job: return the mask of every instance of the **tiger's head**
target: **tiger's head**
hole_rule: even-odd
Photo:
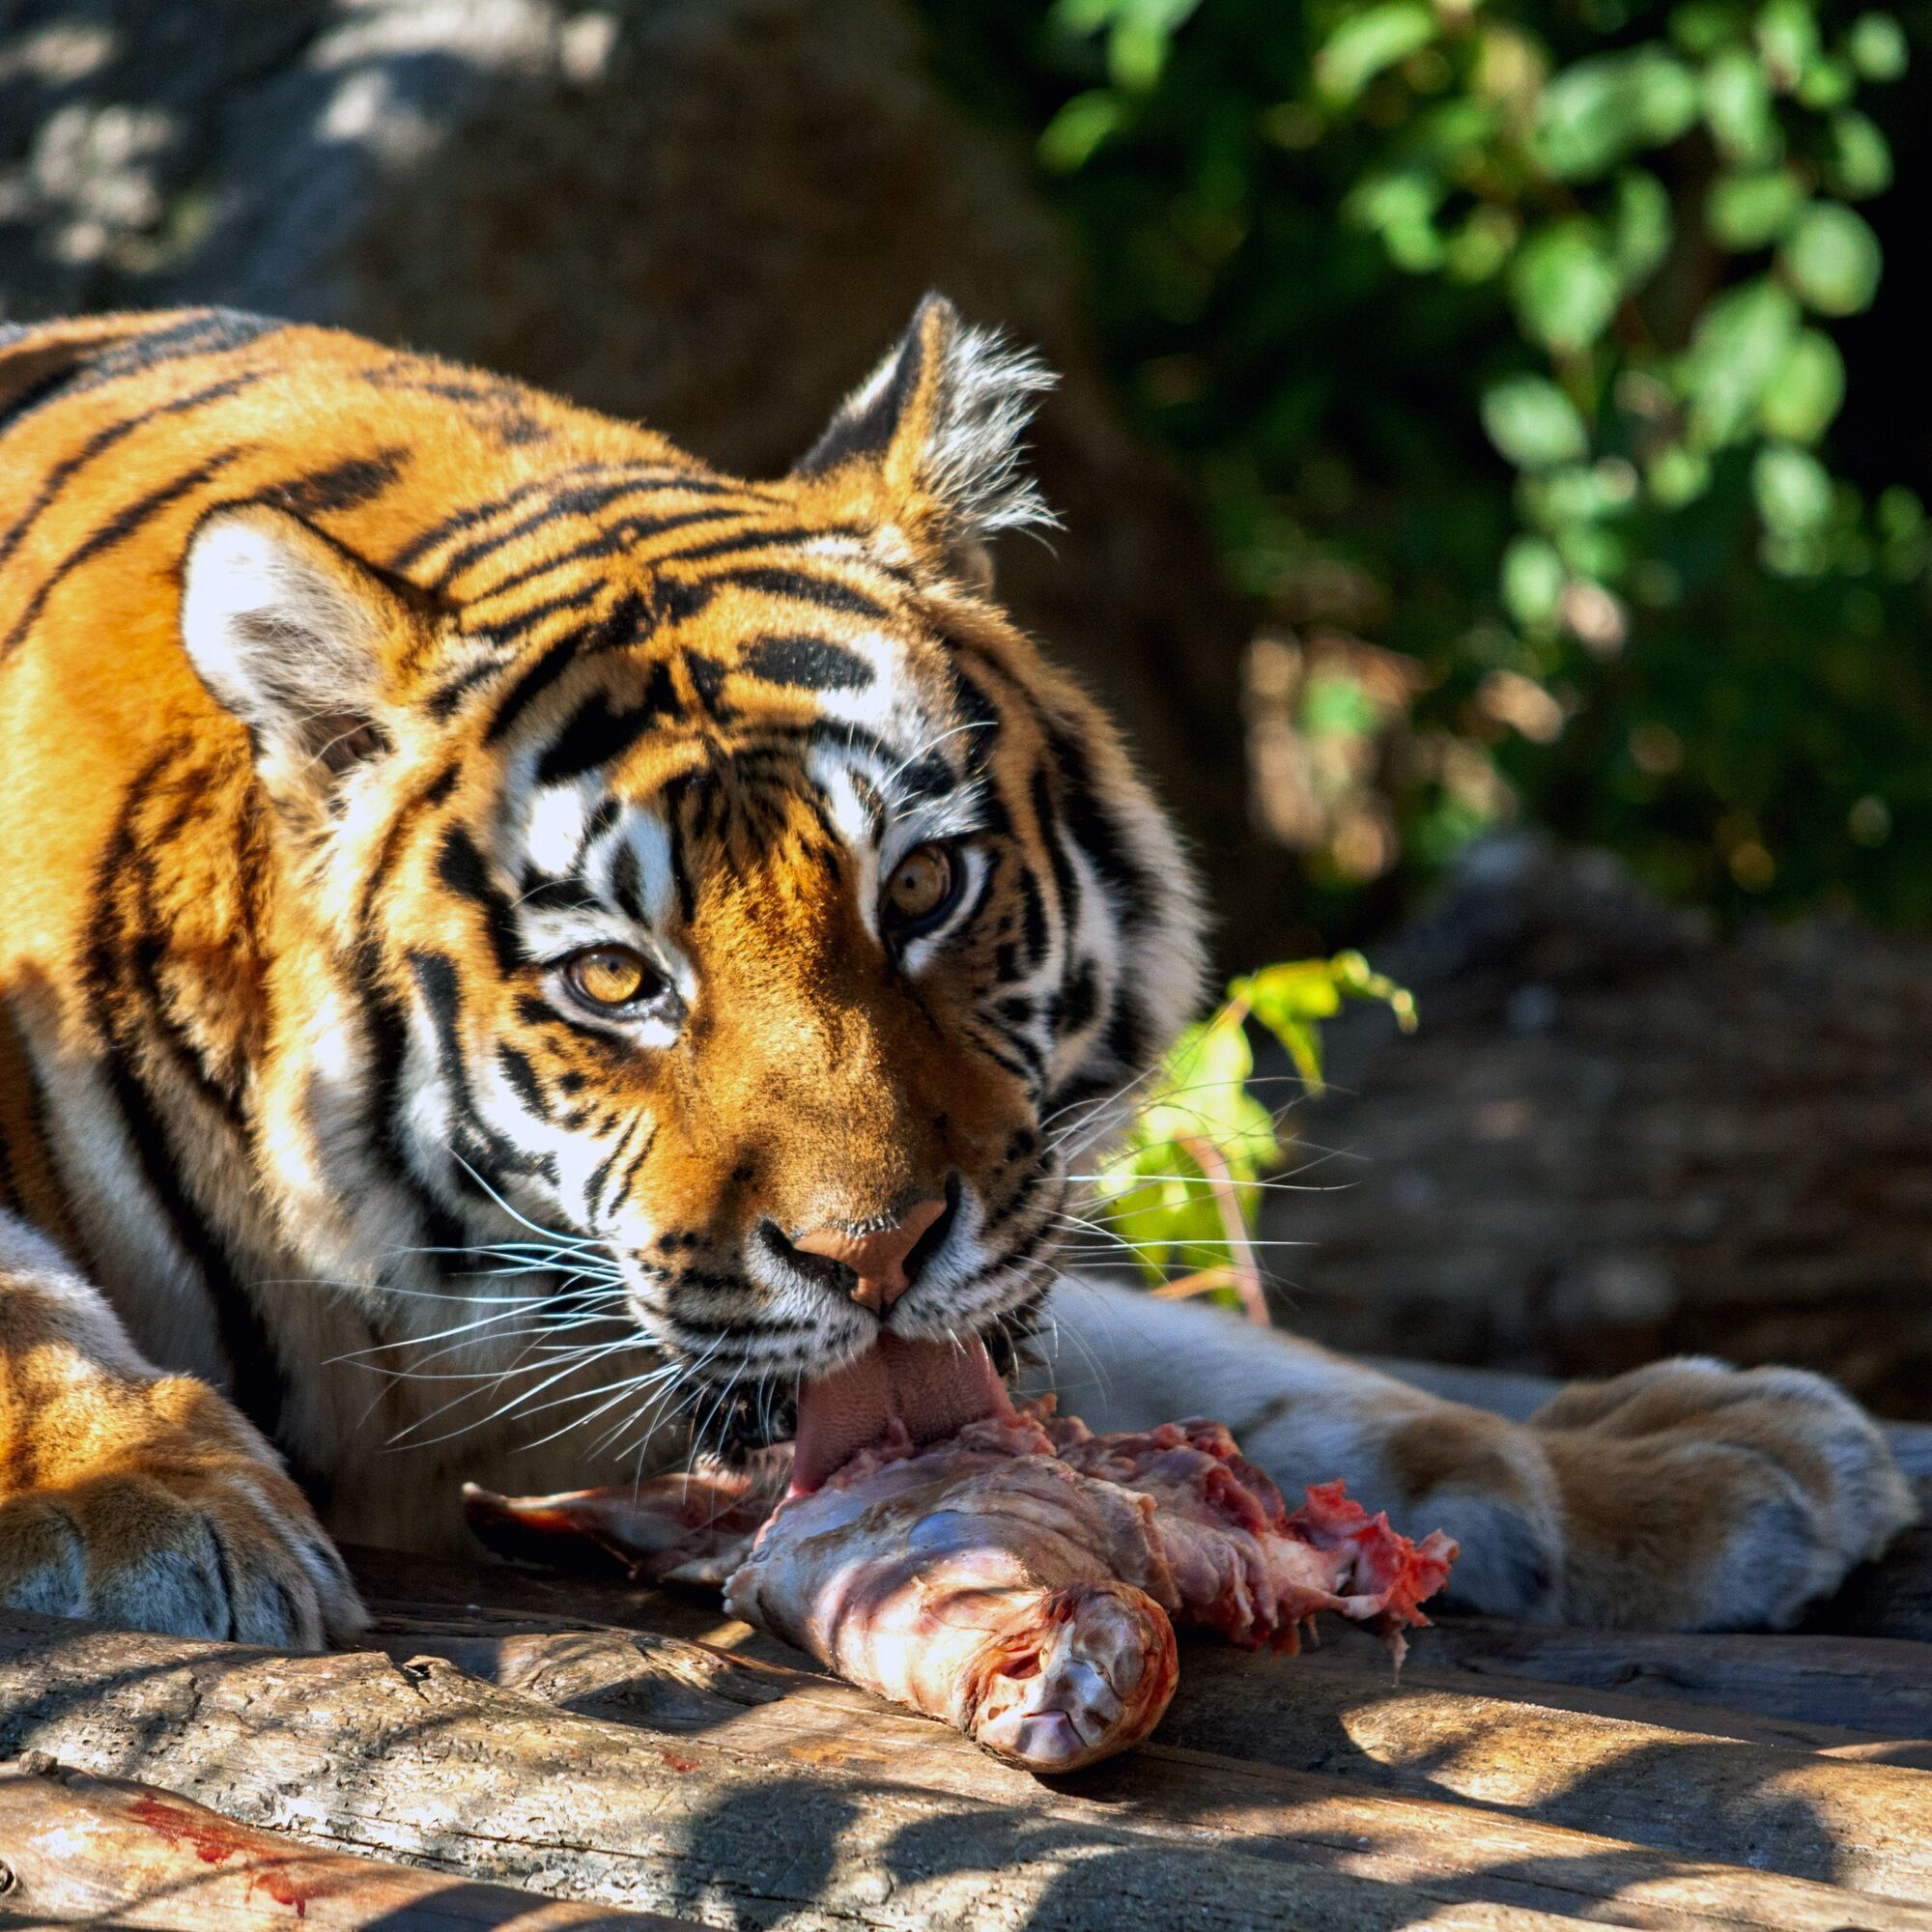
[[[1108,1098],[1151,1065],[1196,1004],[1204,976],[1198,902],[1179,844],[1097,709],[991,602],[987,539],[1048,518],[1020,466],[1019,435],[1047,374],[933,299],[789,475],[767,484],[724,477],[639,432],[588,417],[518,486],[478,497],[452,446],[441,514],[384,557],[358,554],[282,507],[242,503],[205,518],[184,564],[183,635],[204,684],[243,724],[294,862],[309,946],[277,970],[281,1162],[387,1216],[383,1229],[458,1247],[516,1237],[519,1215],[615,1259],[634,1318],[654,1344],[719,1389],[818,1387],[887,1352],[901,1400],[952,1421],[986,1372],[974,1339],[1019,1330],[1052,1283],[1070,1162]],[[866,1434],[879,1377],[832,1433]]]

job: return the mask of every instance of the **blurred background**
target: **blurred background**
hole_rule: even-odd
[[[1120,714],[1207,868],[1227,970],[1355,945],[1416,991],[1424,1026],[1411,1040],[1364,1009],[1331,1037],[1332,1092],[1294,1110],[1295,1158],[1264,1216],[1276,1314],[1338,1345],[1569,1375],[1687,1348],[1824,1367],[1890,1414],[1932,1416],[1932,668],[1928,653],[1932,365],[1907,291],[1932,197],[1932,0],[1889,12],[1820,0],[0,0],[0,319],[205,299],[347,327],[503,369],[658,427],[732,469],[782,469],[932,285],[1043,349],[1066,377],[1037,426],[1036,461],[1065,530],[999,559],[1009,602]]]

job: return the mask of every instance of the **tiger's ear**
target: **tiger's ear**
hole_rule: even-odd
[[[284,809],[324,807],[347,772],[385,749],[384,666],[407,660],[423,620],[396,588],[303,522],[276,508],[255,504],[211,512],[192,534],[183,571],[182,634],[189,658],[210,694],[248,729],[263,783]]]
[[[884,515],[900,526],[916,546],[933,553],[952,571],[983,585],[991,582],[985,542],[1004,529],[1057,525],[1023,463],[1022,432],[1056,377],[1034,354],[1009,347],[996,332],[965,327],[951,301],[933,293],[922,301],[902,338],[838,410],[793,474],[816,477],[846,471],[870,486]]]

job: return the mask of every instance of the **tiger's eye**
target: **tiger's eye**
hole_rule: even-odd
[[[894,921],[903,927],[919,925],[942,911],[950,900],[953,887],[954,866],[951,854],[940,844],[924,844],[914,849],[899,861],[887,881],[885,898]]]
[[[654,992],[663,982],[658,971],[640,953],[623,946],[591,947],[574,956],[567,964],[566,975],[574,990],[590,1003],[599,1007],[618,1008],[631,1005]]]

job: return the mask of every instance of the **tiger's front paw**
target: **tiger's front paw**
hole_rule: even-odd
[[[1605,1626],[1702,1629],[1786,1627],[1811,1603],[1834,1590],[1854,1565],[1876,1556],[1918,1514],[1915,1498],[1873,1419],[1833,1383],[1807,1372],[1780,1367],[1739,1371],[1706,1358],[1662,1362],[1608,1381],[1568,1388],[1530,1419],[1529,1430],[1543,1442],[1562,1501],[1564,1554],[1559,1613],[1565,1620]]]
[[[143,1389],[143,1427],[123,1430],[86,1467],[43,1472],[38,1483],[0,1501],[0,1605],[133,1629],[307,1650],[354,1634],[366,1621],[346,1570],[298,1488],[211,1389],[185,1378],[168,1378]]]

